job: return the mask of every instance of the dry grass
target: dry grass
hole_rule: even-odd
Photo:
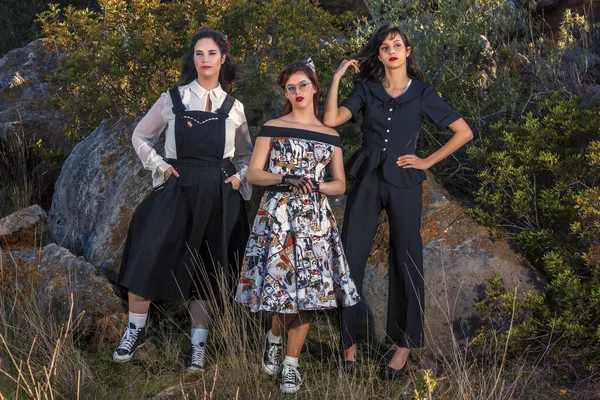
[[[175,304],[159,305],[153,308],[148,329],[150,336],[148,344],[140,350],[138,359],[122,365],[112,362],[112,350],[116,343],[108,343],[102,348],[91,348],[75,340],[72,333],[77,323],[77,315],[51,316],[39,306],[35,292],[19,274],[18,270],[1,266],[0,323],[0,398],[69,399],[92,399],[151,398],[162,392],[159,398],[196,399],[420,399],[529,399],[560,398],[560,387],[556,387],[553,374],[547,369],[529,361],[525,354],[522,359],[508,359],[505,343],[491,343],[487,346],[475,348],[461,346],[456,342],[450,356],[432,356],[430,350],[413,361],[406,377],[394,382],[383,382],[377,377],[378,367],[390,349],[385,346],[362,343],[360,347],[359,365],[356,374],[346,375],[338,371],[339,344],[336,314],[318,314],[312,326],[299,364],[304,378],[302,389],[296,395],[284,395],[279,392],[278,381],[264,374],[260,366],[262,341],[270,320],[266,314],[250,314],[246,308],[235,304],[223,297],[223,308],[215,314],[209,342],[209,366],[204,372],[188,374],[184,372],[186,350],[189,342],[189,322],[184,306]]]
[[[73,315],[73,297],[71,297],[71,307],[68,315],[54,316],[41,307],[37,299],[36,289],[31,281],[19,271],[19,267],[12,267],[0,263],[0,398],[31,398],[35,399],[78,398],[82,390],[96,390],[92,382],[92,374],[86,355],[78,349],[72,333],[78,322],[78,316]]]
[[[36,151],[34,149],[35,145],[31,140],[27,138],[21,125],[16,125],[6,130],[6,140],[0,139],[0,218],[13,212],[39,203],[41,196],[41,183],[42,179],[39,168],[35,169],[39,162]]]

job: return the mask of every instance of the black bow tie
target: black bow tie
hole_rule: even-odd
[[[399,96],[395,98],[391,98],[391,97],[384,102],[384,108],[388,108],[390,107],[395,108],[399,105],[400,99],[401,96]]]

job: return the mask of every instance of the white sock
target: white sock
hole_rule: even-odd
[[[285,356],[283,363],[284,364],[290,365],[296,367],[296,369],[299,365],[299,363],[298,358],[287,356]]]
[[[191,331],[191,341],[192,345],[198,345],[202,343],[206,343],[209,332],[209,330],[205,329],[196,328],[192,328]]]
[[[272,332],[272,330],[269,330],[267,334],[268,341],[271,343],[281,344],[282,340],[282,336],[275,336]]]
[[[131,312],[129,312],[129,322],[134,324],[137,330],[138,329],[145,327],[146,322],[148,314],[147,313],[143,314],[138,314]]]

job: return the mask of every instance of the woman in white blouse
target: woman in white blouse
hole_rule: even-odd
[[[228,44],[221,33],[205,28],[194,36],[184,62],[178,86],[163,94],[137,126],[132,137],[133,145],[145,168],[152,171],[154,189],[137,209],[131,221],[118,280],[119,285],[128,290],[129,324],[120,344],[113,354],[114,361],[130,361],[136,349],[145,343],[145,324],[150,303],[157,300],[188,301],[192,324],[191,336],[192,348],[188,370],[201,370],[205,363],[205,345],[208,334],[208,298],[229,298],[231,293],[219,293],[223,281],[232,283],[237,271],[237,262],[243,254],[249,231],[243,199],[248,200],[251,195],[251,188],[246,179],[252,148],[243,105],[224,91],[221,85],[228,87],[235,76],[234,64],[228,52]],[[165,159],[152,147],[158,137],[166,129]]]

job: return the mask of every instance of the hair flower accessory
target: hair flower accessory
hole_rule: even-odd
[[[315,74],[316,72],[316,70],[315,65],[311,57],[309,57],[305,62],[312,70]]]
[[[229,50],[230,46],[231,48],[231,43],[228,39],[228,35],[224,34],[223,37],[223,38],[225,41]]]

